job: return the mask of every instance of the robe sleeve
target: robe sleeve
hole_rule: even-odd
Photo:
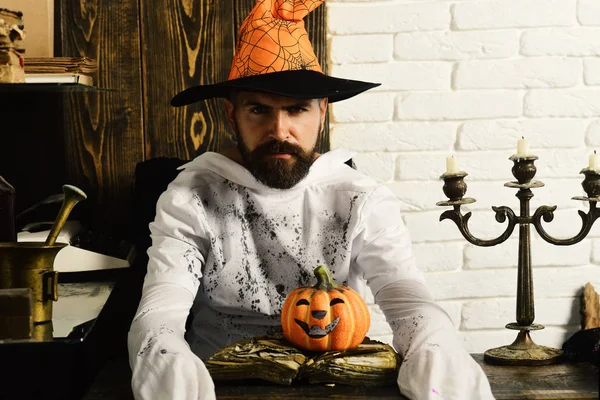
[[[381,187],[374,190],[361,209],[356,237],[353,242],[354,266],[358,275],[365,279],[393,332],[393,345],[403,359],[399,372],[398,383],[401,393],[412,399],[494,399],[488,380],[481,368],[466,351],[450,318],[440,306],[436,304],[426,286],[424,276],[415,264],[410,237],[401,217],[399,201],[387,188]]]
[[[148,251],[149,261],[139,306],[128,333],[128,344],[129,360],[132,371],[132,388],[135,399],[170,399],[180,398],[204,400],[215,400],[214,384],[204,364],[191,350],[185,339],[185,324],[200,283],[206,251],[206,233],[202,227],[202,215],[189,204],[195,199],[168,189],[158,200],[155,221],[150,225],[152,245]]]

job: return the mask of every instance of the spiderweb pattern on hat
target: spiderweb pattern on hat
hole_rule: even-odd
[[[259,0],[240,28],[234,57],[228,80],[274,72],[303,69],[323,72],[319,64],[305,29],[303,18],[323,3],[324,0]]]

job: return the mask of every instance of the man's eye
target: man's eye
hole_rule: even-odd
[[[266,111],[267,110],[263,107],[254,107],[250,109],[250,112],[254,114],[260,115],[265,113]]]
[[[290,113],[295,114],[301,113],[305,111],[307,111],[307,109],[303,107],[290,107],[289,110]]]

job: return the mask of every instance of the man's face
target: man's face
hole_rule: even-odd
[[[238,141],[238,145],[244,164],[257,180],[270,187],[281,189],[287,189],[293,187],[306,176],[312,163],[316,157],[315,148],[318,135],[322,128],[327,106],[327,99],[317,99],[303,100],[263,93],[241,92],[233,97],[231,101],[226,100],[225,105],[229,121]]]

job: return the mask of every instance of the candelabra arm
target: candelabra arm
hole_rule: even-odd
[[[440,221],[447,219],[454,221],[464,238],[472,244],[483,247],[490,247],[502,243],[508,239],[512,233],[517,222],[517,217],[512,209],[504,206],[491,208],[496,212],[495,218],[498,222],[503,223],[508,219],[508,224],[504,232],[496,238],[487,240],[479,239],[471,234],[468,226],[468,222],[473,213],[469,212],[463,215],[460,211],[460,205],[455,205],[453,210],[447,210],[440,215]]]
[[[590,200],[590,208],[588,214],[580,210],[578,212],[582,220],[582,226],[580,232],[571,238],[561,239],[556,238],[548,234],[545,230],[542,224],[542,219],[548,223],[552,221],[554,217],[554,212],[557,207],[555,206],[540,206],[535,212],[532,218],[532,223],[540,236],[547,242],[556,245],[563,245],[563,246],[576,244],[585,238],[591,229],[594,223],[600,216],[599,210],[596,207],[596,202]]]

